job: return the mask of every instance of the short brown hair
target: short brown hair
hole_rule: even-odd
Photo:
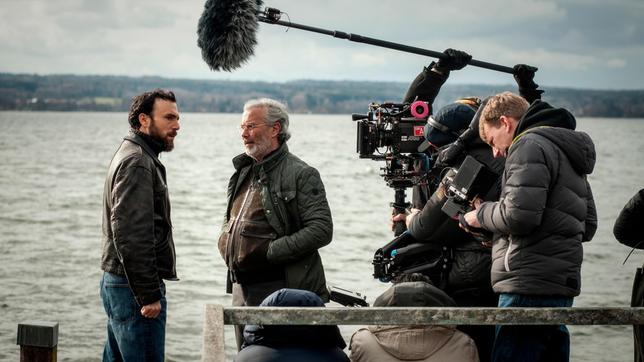
[[[129,110],[128,120],[130,125],[133,129],[139,129],[141,125],[138,118],[140,114],[144,114],[151,115],[155,101],[158,98],[176,103],[176,98],[173,92],[157,88],[151,91],[145,92],[132,98],[132,103]]]
[[[482,111],[479,122],[479,132],[482,140],[487,143],[484,127],[484,124],[494,127],[498,127],[500,123],[500,117],[505,116],[514,118],[518,120],[522,118],[526,112],[530,104],[522,97],[510,92],[504,92],[490,97]]]

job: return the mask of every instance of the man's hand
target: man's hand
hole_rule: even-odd
[[[524,64],[518,64],[513,67],[514,72],[513,73],[514,78],[519,88],[528,89],[537,89],[539,85],[535,83],[533,79],[538,68],[534,67]]]
[[[411,212],[403,213],[395,214],[395,215],[392,213],[389,224],[390,229],[393,231],[395,230],[395,223],[400,221],[404,222],[408,228],[411,223],[411,222],[416,215],[422,210],[414,208],[413,208],[409,211]]]
[[[457,70],[464,68],[469,62],[472,58],[472,56],[466,52],[453,49],[449,48],[442,53],[446,56],[439,59],[435,66],[436,69],[442,72]]]
[[[161,311],[161,305],[160,301],[158,301],[153,303],[146,305],[141,308],[141,315],[147,318],[157,318]]]
[[[469,225],[466,225],[472,227],[476,228],[480,228],[482,226],[481,225],[478,220],[477,215],[477,211],[476,209],[464,214],[464,216],[465,222]],[[468,229],[463,225],[458,224],[460,225],[460,226],[466,230]]]

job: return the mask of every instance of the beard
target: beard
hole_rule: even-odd
[[[252,158],[258,161],[268,154],[271,148],[271,144],[270,140],[266,139],[259,139],[251,144],[245,145],[246,150],[245,153]]]
[[[150,136],[157,141],[163,144],[163,151],[168,152],[173,151],[174,147],[173,137],[176,136],[176,132],[171,133],[164,136],[161,131],[157,128],[155,124],[154,119],[152,119],[149,130]]]

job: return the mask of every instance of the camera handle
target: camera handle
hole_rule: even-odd
[[[406,197],[405,188],[395,188],[395,201],[390,205],[393,207],[394,211],[393,210],[394,215],[401,213],[406,213],[406,209],[412,205],[408,202],[406,202]],[[394,223],[394,235],[398,236],[408,229],[404,221],[398,221]]]

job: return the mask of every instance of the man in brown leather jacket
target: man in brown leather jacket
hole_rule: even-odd
[[[103,229],[103,251],[101,267],[104,272],[101,282],[101,296],[108,319],[108,333],[102,361],[164,361],[164,350],[166,311],[165,286],[163,280],[176,280],[175,255],[165,169],[158,159],[159,152],[172,150],[175,138],[180,127],[175,95],[171,92],[157,89],[134,97],[129,113],[130,133],[125,137],[110,164],[104,190]]]
[[[246,102],[241,124],[241,136],[246,152],[233,158],[235,172],[229,181],[227,209],[218,242],[220,253],[229,269],[227,277],[227,292],[232,292],[234,306],[257,306],[274,291],[284,288],[309,290],[317,294],[326,302],[329,298],[322,264],[318,249],[330,243],[332,236],[332,219],[323,184],[318,171],[289,152],[286,142],[289,138],[289,117],[283,104],[271,99],[260,99]],[[236,331],[238,346],[241,347],[243,326],[237,326]]]

